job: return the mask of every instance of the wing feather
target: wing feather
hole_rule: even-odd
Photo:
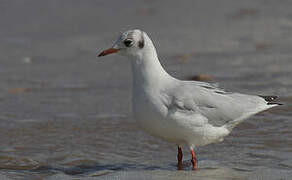
[[[191,82],[181,81],[181,83],[168,94],[172,95],[172,100],[168,107],[172,115],[179,115],[179,119],[188,119],[193,118],[193,121],[196,121],[195,117],[199,115],[205,118],[200,118],[200,122],[196,123],[199,125],[203,125],[201,124],[208,123],[218,127],[222,126],[237,120],[241,118],[246,117],[244,119],[258,112],[263,110],[268,109],[267,104],[264,99],[258,96],[248,95],[244,94],[227,92],[211,84],[203,82]]]

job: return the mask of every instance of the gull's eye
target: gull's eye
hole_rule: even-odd
[[[124,43],[126,47],[131,47],[133,44],[133,40],[131,39],[128,39],[124,40]]]

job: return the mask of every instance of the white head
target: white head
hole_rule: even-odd
[[[163,68],[160,63],[154,46],[151,40],[146,33],[140,30],[137,29],[133,30],[129,30],[121,34],[117,40],[112,47],[108,49],[101,52],[97,57],[104,56],[109,54],[116,53],[128,57],[131,61],[134,78],[133,77],[134,82],[144,83],[150,83],[151,79],[153,82],[152,83],[156,84],[158,79],[165,78],[171,78],[168,74]]]
[[[98,56],[98,57],[103,56],[114,53],[117,53],[123,56],[132,57],[141,57],[145,51],[145,49],[150,49],[148,48],[153,46],[153,45],[150,39],[145,32],[144,32],[140,30],[136,29],[134,30],[129,30],[121,34],[118,39],[111,48],[108,49],[101,52]]]

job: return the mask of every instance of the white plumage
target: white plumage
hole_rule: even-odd
[[[127,57],[131,60],[133,75],[133,110],[135,118],[142,129],[152,135],[177,144],[179,148],[185,143],[193,153],[194,146],[200,146],[215,142],[222,141],[224,137],[228,135],[235,126],[252,115],[278,105],[277,103],[271,103],[270,100],[274,100],[275,96],[262,97],[258,96],[227,92],[211,84],[197,81],[182,81],[174,78],[167,73],[160,64],[155,48],[151,40],[146,33],[139,30],[129,30],[122,34],[112,48],[102,52],[99,56],[103,56],[115,52]],[[194,156],[192,159],[194,170],[196,167],[196,160]]]

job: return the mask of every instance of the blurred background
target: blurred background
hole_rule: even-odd
[[[292,83],[292,0],[247,0],[243,1],[227,0],[216,1],[206,0],[194,0],[173,1],[159,0],[115,1],[89,0],[85,1],[73,0],[36,0],[16,1],[0,0],[0,141],[0,177],[6,179],[154,179],[180,179],[184,178],[215,179],[288,179],[292,174],[292,127],[291,123]],[[221,143],[197,148],[200,170],[195,173],[190,170],[189,155],[186,147],[184,157],[185,171],[176,171],[176,146],[159,140],[144,133],[136,126],[131,110],[131,73],[130,64],[125,58],[115,55],[96,58],[97,53],[106,48],[111,47],[119,34],[126,30],[138,28],[146,32],[152,39],[157,49],[162,64],[171,75],[180,79],[189,79],[196,75],[207,75],[209,80],[215,81],[228,90],[251,94],[278,95],[285,105],[260,114],[241,124]]]

